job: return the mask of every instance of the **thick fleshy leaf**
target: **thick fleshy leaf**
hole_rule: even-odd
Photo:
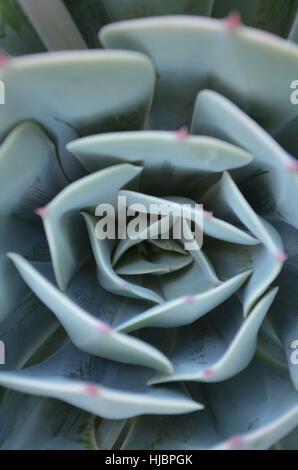
[[[297,292],[298,268],[297,259],[293,256],[286,263],[278,279],[278,284],[280,287],[280,291],[276,301],[272,307],[271,312],[271,318],[276,333],[282,345],[285,356],[286,356],[289,370],[294,386],[298,391],[298,369],[297,371],[298,356],[297,352],[298,348],[298,326],[297,318],[298,296]]]
[[[107,203],[114,204],[117,198],[117,193],[121,188],[134,180],[141,173],[141,168],[127,164],[122,164],[85,177],[70,185],[48,204],[43,211],[43,219],[51,253],[52,260],[56,278],[59,286],[62,290],[66,288],[68,283],[73,275],[82,263],[88,253],[89,245],[86,230],[84,230],[84,220],[79,211],[89,207],[95,207],[102,203]]]
[[[105,47],[127,49],[145,52],[152,58],[159,76],[152,112],[153,128],[171,129],[186,125],[190,122],[191,112],[197,93],[203,89],[210,88],[221,93],[234,101],[250,114],[267,129],[276,129],[297,115],[297,107],[293,106],[289,98],[290,92],[289,85],[297,74],[298,50],[290,43],[265,32],[243,27],[237,29],[229,28],[229,21],[219,21],[206,18],[174,17],[155,18],[122,22],[106,26],[101,30],[100,37]]]
[[[148,300],[154,303],[163,303],[163,298],[150,289],[135,284],[125,280],[120,277],[113,268],[111,259],[114,240],[105,239],[103,240],[97,239],[95,234],[96,222],[96,218],[87,213],[83,213],[86,223],[93,252],[98,268],[98,277],[100,285],[109,291],[116,294],[134,298]]]
[[[91,173],[116,163],[123,163],[142,164],[143,168],[152,167],[161,167],[166,163],[177,168],[199,171],[204,173],[219,172],[246,165],[252,161],[253,157],[241,149],[221,141],[200,136],[190,136],[180,140],[176,133],[156,131],[141,131],[137,132],[128,132],[103,134],[82,138],[68,144],[68,148]]]
[[[8,371],[0,372],[0,385],[14,390],[35,395],[57,398],[99,416],[110,419],[120,419],[145,414],[159,414],[161,409],[166,414],[177,414],[195,411],[202,408],[200,404],[195,402],[183,391],[171,388],[164,388],[154,389],[144,385],[144,380],[148,375],[148,371],[140,368],[137,375],[135,367],[127,365],[123,366],[84,354],[70,345],[66,345],[46,361],[33,367],[16,371]]]
[[[222,242],[205,241],[204,247],[208,257],[211,261],[220,280],[230,279],[233,276],[239,275],[239,273],[250,271],[252,274],[239,294],[243,307],[243,312],[246,317],[255,303],[268,288],[277,277],[282,268],[283,264],[284,258],[280,259],[273,256],[271,251],[267,249],[264,245],[258,245],[253,247],[230,244]],[[283,247],[278,233],[268,224],[266,229],[277,247],[279,247],[281,254],[283,251]]]
[[[185,282],[185,296],[172,300],[151,308],[133,318],[121,325],[121,323],[117,328],[118,331],[131,331],[142,328],[151,327],[160,327],[164,328],[185,325],[193,322],[204,315],[227,299],[239,289],[247,279],[252,272],[248,271],[232,278],[218,286],[201,293],[194,295],[187,295],[189,286]]]
[[[129,190],[119,190],[119,196],[125,196],[125,202],[127,207],[133,204],[142,204],[145,208],[148,214],[153,214],[158,215],[160,212],[162,207],[168,208],[169,214],[177,215],[181,215],[181,205],[185,204],[183,213],[183,217],[197,222],[202,220],[201,227],[206,235],[208,235],[218,239],[240,244],[254,245],[260,242],[244,231],[223,220],[217,218],[204,213],[202,208],[196,208],[193,201],[187,198],[180,197],[170,197],[160,198],[146,194]]]
[[[136,419],[122,446],[123,450],[141,449],[160,450],[170,449],[187,450],[219,448],[224,449],[268,449],[275,442],[293,430],[298,423],[298,394],[293,388],[286,369],[280,368],[261,357],[257,356],[246,369],[232,379],[216,384],[189,385],[193,397],[206,405],[202,412],[173,418],[169,417],[142,417]]]
[[[254,157],[254,163],[245,167],[241,172],[240,177],[252,180],[252,189],[249,194],[254,201],[254,209],[260,214],[267,214],[278,210],[281,215],[298,228],[298,219],[297,204],[295,204],[298,182],[297,175],[293,168],[296,164],[296,160],[291,157],[256,123],[233,103],[217,93],[207,90],[199,94],[196,102],[192,125],[192,132],[196,134],[202,133],[228,141],[246,148]]]
[[[94,355],[121,362],[146,366],[164,370],[171,373],[172,366],[165,356],[154,348],[135,338],[116,332],[107,324],[94,318],[73,302],[62,293],[21,256],[14,254],[8,255],[25,281],[33,291],[40,299],[55,315],[61,323],[67,332],[73,343],[82,350]]]
[[[14,309],[23,298],[26,292],[24,284],[19,278],[6,256],[7,251],[15,250],[30,259],[37,260],[49,259],[48,247],[42,227],[37,217],[34,213],[35,208],[47,203],[65,186],[66,182],[58,163],[54,146],[39,126],[32,122],[26,122],[16,127],[9,135],[0,148],[0,181],[1,191],[0,212],[1,216],[0,227],[0,301],[1,307],[0,318],[3,318]]]
[[[11,60],[0,70],[0,79],[5,83],[6,105],[0,108],[1,139],[17,123],[25,119],[34,119],[44,126],[57,142],[61,160],[66,173],[72,178],[81,175],[81,168],[77,161],[65,150],[65,144],[75,138],[98,131],[127,130],[139,128],[142,124],[153,93],[155,75],[151,62],[143,55],[134,53],[98,51],[71,51],[29,56]]]
[[[202,136],[179,138],[179,132],[141,131],[139,132],[129,132],[102,134],[80,139],[69,144],[68,148],[79,160],[83,166],[92,172],[117,163],[128,162],[142,165],[144,169],[140,183],[140,190],[145,193],[153,194],[159,196],[171,194],[183,194],[193,191],[197,192],[200,187],[202,193],[205,183],[215,178],[217,172],[244,166],[251,162],[252,156],[237,147],[227,145],[219,140],[206,138]]]
[[[63,0],[66,4],[78,25],[89,47],[98,47],[98,32],[103,24],[121,20],[140,18],[149,16],[168,15],[170,14],[209,15],[213,4],[213,0],[162,0],[150,0],[150,3],[146,0],[83,0]]]
[[[216,185],[212,186],[202,199],[204,206],[213,211],[218,216],[226,220],[239,223],[246,228],[263,244],[251,247],[247,246],[237,247],[236,245],[216,244],[212,241],[209,256],[220,278],[221,276],[225,279],[238,273],[240,266],[242,270],[252,269],[253,273],[242,293],[241,297],[243,302],[245,316],[256,300],[268,287],[278,274],[281,268],[285,256],[282,242],[278,234],[273,227],[259,217],[253,210],[245,199],[228,173],[224,173],[220,181]],[[236,254],[238,249],[238,257]]]
[[[30,23],[18,5],[17,0],[2,0],[0,4],[0,50],[4,51],[10,55],[19,55],[40,52],[44,51],[44,47]]]
[[[177,330],[174,334],[174,340],[171,344],[170,358],[174,366],[174,374],[156,374],[150,380],[150,384],[178,381],[220,382],[229,379],[243,370],[250,362],[255,352],[257,340],[257,333],[268,310],[274,299],[277,292],[276,287],[261,298],[247,319],[243,319],[242,306],[234,297],[209,314],[202,322],[198,322],[193,325]]]

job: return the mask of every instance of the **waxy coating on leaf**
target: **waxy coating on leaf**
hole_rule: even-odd
[[[178,0],[155,1],[135,0],[88,0],[74,4],[55,0],[48,11],[52,18],[63,18],[63,29],[49,27],[46,0],[43,12],[33,2],[22,2],[23,13],[13,6],[11,14],[15,28],[3,17],[4,36],[0,38],[0,48],[8,52],[37,51],[40,45],[21,44],[38,34],[47,47],[61,51],[17,58],[0,56],[0,79],[5,83],[7,104],[0,109],[0,255],[0,337],[7,349],[7,364],[0,367],[0,386],[12,390],[0,397],[0,448],[47,448],[172,449],[265,449],[294,440],[298,419],[297,375],[289,346],[298,330],[293,314],[298,306],[296,283],[298,275],[297,132],[298,109],[290,102],[291,82],[298,74],[298,48],[293,43],[243,25],[256,24],[284,36],[296,37],[297,12],[272,8],[259,9],[257,0],[243,2],[239,12],[228,12],[225,2]],[[125,198],[124,210],[141,203],[153,220],[133,239],[98,239],[96,207],[109,203],[116,212],[119,197]],[[166,229],[158,219],[156,205],[175,210],[187,207],[184,232],[176,239],[173,220]],[[101,45],[108,50],[99,49],[94,42],[99,28]],[[14,422],[27,422],[25,434]],[[197,238],[195,228],[200,230],[204,244]],[[198,13],[220,18],[199,18]],[[83,50],[92,43],[95,51]]]

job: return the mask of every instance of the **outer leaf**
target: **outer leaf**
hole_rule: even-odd
[[[226,140],[242,146],[252,153],[255,158],[255,164],[247,167],[243,173],[247,178],[260,175],[258,188],[253,187],[252,196],[255,202],[255,210],[259,213],[266,214],[277,211],[294,225],[298,227],[298,216],[297,207],[294,203],[297,191],[297,176],[293,170],[296,161],[289,155],[259,126],[241,110],[228,100],[216,93],[206,90],[198,96],[194,112],[192,127],[192,133],[202,133]]]
[[[101,134],[82,138],[68,144],[68,148],[91,173],[111,165],[121,163],[142,164],[143,168],[162,167],[166,162],[178,168],[192,171],[199,171],[204,173],[217,172],[241,167],[250,163],[254,159],[251,155],[241,149],[221,141],[201,136],[193,136],[180,140],[175,133],[156,131],[141,131],[137,132],[128,132]]]
[[[24,12],[34,26],[40,37],[47,48],[49,50],[85,49],[86,45],[62,0],[51,0],[51,4],[46,0],[40,0],[37,2],[30,0],[18,0],[18,1]],[[60,28],[62,24],[64,28]]]
[[[62,293],[35,269],[24,259],[18,255],[10,253],[10,257],[25,281],[39,298],[54,313],[66,330],[74,344],[90,354],[121,362],[146,366],[164,370],[171,373],[172,367],[166,357],[154,348],[135,338],[131,337],[115,332],[106,324],[97,320],[75,304]]]
[[[26,122],[16,127],[5,140],[0,149],[0,180],[1,192],[0,213],[1,217],[0,222],[0,301],[1,307],[0,318],[4,318],[9,313],[21,302],[26,292],[24,284],[19,278],[6,256],[7,251],[15,250],[32,260],[44,260],[49,258],[48,248],[41,224],[34,213],[34,209],[48,202],[65,186],[66,182],[58,163],[54,147],[41,128],[31,122]]]
[[[10,55],[18,55],[45,51],[44,47],[30,23],[19,7],[16,0],[1,0],[0,7],[0,48]]]
[[[298,70],[298,51],[293,45],[270,34],[243,27],[231,31],[225,22],[203,18],[181,17],[169,17],[138,20],[113,24],[103,27],[99,36],[106,48],[121,48],[146,52],[152,59],[159,74],[152,115],[154,128],[176,128],[189,123],[196,94],[204,88],[210,88],[221,93],[234,101],[250,114],[267,129],[277,129],[284,123],[296,117],[298,112],[289,99],[290,91],[289,87]],[[169,53],[169,44],[171,44],[171,52]]]
[[[157,417],[153,420],[149,416],[136,419],[123,445],[124,450],[140,449],[161,450],[169,449],[188,450],[217,448],[222,449],[268,449],[275,442],[293,430],[298,423],[298,394],[293,388],[286,370],[278,367],[257,356],[246,369],[234,378],[219,384],[203,384],[201,388],[197,383],[191,390],[193,396],[207,405],[202,412],[173,418],[169,417]]]
[[[169,389],[154,389],[144,386],[144,377],[148,376],[147,370],[140,370],[137,376],[135,367],[121,366],[112,362],[109,364],[91,356],[84,355],[71,346],[66,346],[44,363],[20,371],[10,372],[0,372],[0,384],[11,389],[35,395],[57,398],[85,410],[108,419],[121,419],[146,413],[151,414],[158,414],[162,408],[163,413],[177,414],[195,411],[203,407],[196,403],[180,391]]]
[[[0,108],[1,139],[16,123],[29,118],[36,120],[54,136],[58,144],[60,157],[66,172],[71,178],[80,175],[81,169],[71,155],[64,150],[67,142],[79,136],[102,130],[106,131],[135,129],[142,125],[147,108],[150,103],[154,85],[154,72],[150,61],[142,55],[123,52],[84,51],[86,52],[65,52],[31,56],[11,60],[0,72],[0,79],[5,83],[6,97],[6,105]]]

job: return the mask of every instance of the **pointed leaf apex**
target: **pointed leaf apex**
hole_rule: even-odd
[[[7,54],[1,53],[0,54],[0,67],[4,67],[8,65],[9,61],[9,56],[5,55]]]
[[[228,30],[233,31],[237,30],[238,29],[243,25],[242,22],[240,13],[237,11],[231,11],[229,15],[225,18],[225,22]]]
[[[84,386],[84,392],[91,395],[97,395],[97,394],[99,390],[96,384],[94,383],[90,383]]]
[[[276,259],[279,263],[283,264],[288,258],[288,257],[284,252],[280,252],[276,254]]]
[[[190,295],[186,296],[184,299],[185,303],[190,304],[192,304],[194,301],[194,296]]]
[[[232,450],[239,449],[243,448],[244,444],[244,439],[240,436],[234,436],[234,437],[230,439],[227,443],[227,449]]]
[[[97,327],[97,331],[102,334],[106,334],[110,332],[111,332],[112,329],[110,325],[104,322],[101,322]]]
[[[36,208],[34,212],[36,212],[34,213],[42,218],[42,219],[46,217],[47,211],[45,207],[41,208]]]
[[[122,288],[124,290],[129,290],[129,288],[128,284],[123,282],[123,283],[120,284],[120,288]]]
[[[287,161],[287,166],[289,170],[293,172],[297,172],[298,174],[298,160],[297,160],[294,158],[289,158],[288,163]]]
[[[208,368],[204,370],[202,374],[205,377],[209,377],[207,378],[214,376],[215,373],[213,369],[209,368]]]
[[[187,126],[184,126],[175,132],[175,137],[176,135],[177,140],[181,140],[182,141],[188,138],[189,134],[189,130]]]
[[[206,219],[210,219],[214,216],[213,212],[209,211],[203,211],[203,217]]]

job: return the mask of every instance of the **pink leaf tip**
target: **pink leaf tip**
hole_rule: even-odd
[[[127,283],[121,283],[120,286],[123,290],[129,290],[129,287]]]
[[[189,131],[187,126],[184,126],[175,132],[175,134],[177,139],[180,140],[186,140],[189,135]]]
[[[186,296],[184,299],[185,303],[190,304],[192,304],[194,301],[194,296],[190,295]]]
[[[214,370],[210,368],[208,368],[204,370],[202,374],[205,377],[209,377],[207,378],[214,376]]]
[[[6,54],[2,53],[0,53],[0,67],[4,67],[8,64],[9,60],[9,58]]]
[[[225,18],[225,22],[228,30],[233,31],[237,30],[238,29],[242,26],[242,22],[240,14],[236,11],[233,11]]]
[[[243,448],[244,446],[244,440],[243,438],[239,436],[235,436],[228,441],[227,445],[227,449],[233,450]]]
[[[101,322],[97,327],[97,331],[103,334],[105,334],[109,333],[112,329],[110,325],[104,322]]]
[[[96,384],[94,383],[90,383],[86,385],[85,385],[84,389],[85,393],[92,395],[97,395],[98,391],[98,388]]]
[[[213,212],[209,211],[203,211],[203,217],[206,219],[210,219],[214,216]]]
[[[36,212],[34,213],[42,218],[45,218],[46,216],[46,212],[47,212],[45,207],[41,208],[36,208],[34,212]]]
[[[276,259],[279,263],[283,264],[288,258],[288,257],[284,252],[280,252],[276,254]]]
[[[294,159],[295,158],[290,158],[287,163],[287,166],[289,170],[293,172],[297,172],[298,174],[298,160]]]

